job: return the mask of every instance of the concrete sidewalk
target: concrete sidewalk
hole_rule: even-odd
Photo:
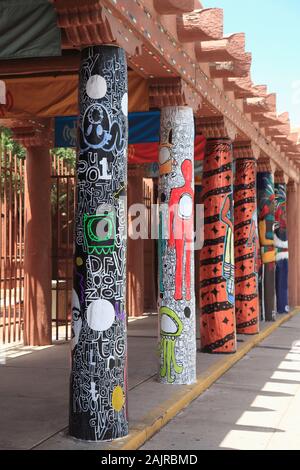
[[[300,450],[300,317],[298,316],[281,327],[267,339],[251,351],[239,362],[226,373],[208,390],[182,412],[141,448],[147,450],[186,450],[223,450],[227,449],[244,450]]]
[[[237,354],[228,356],[197,354],[198,374],[198,383],[194,386],[166,386],[156,382],[157,364],[157,315],[150,315],[129,323],[128,345],[129,349],[128,365],[129,381],[129,401],[130,437],[111,443],[86,443],[74,440],[67,436],[68,410],[69,348],[67,343],[58,343],[54,346],[43,348],[18,348],[8,351],[5,364],[0,366],[0,449],[120,449],[137,448],[172,418],[185,406],[206,389],[265,336],[278,327],[280,323],[287,320],[291,315],[282,316],[278,323],[262,325],[262,332],[260,336],[250,337],[238,337],[239,350]],[[271,336],[269,341],[279,342],[278,335],[284,337],[288,347],[290,347],[290,337],[286,337],[285,331],[291,331],[282,326]],[[300,316],[288,323],[297,322],[300,328]],[[243,373],[252,375],[247,367]],[[268,349],[264,355],[268,358]]]

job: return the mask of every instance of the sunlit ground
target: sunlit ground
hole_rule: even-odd
[[[283,448],[300,449],[300,428],[299,424],[300,410],[300,340],[294,342],[292,347],[282,362],[279,363],[277,370],[270,371],[270,380],[265,383],[260,392],[270,392],[279,394],[275,397],[257,394],[250,407],[255,409],[243,412],[235,424],[240,427],[245,427],[245,429],[233,430],[229,431],[221,443],[219,447],[244,450],[249,449],[279,449]],[[285,396],[278,396],[280,393]],[[254,430],[249,430],[250,426]]]

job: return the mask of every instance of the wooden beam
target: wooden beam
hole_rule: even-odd
[[[67,54],[60,57],[35,58],[29,59],[3,60],[0,61],[0,77],[4,78],[9,76],[39,74],[69,73],[68,72],[74,73],[78,72],[79,68],[80,55],[79,52],[75,54]]]
[[[210,40],[211,39],[220,39],[223,35],[223,10],[219,8],[207,8],[209,9],[195,10],[190,13],[183,14],[177,16],[177,32],[178,38],[181,43]]]

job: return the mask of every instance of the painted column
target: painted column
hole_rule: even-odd
[[[204,206],[204,246],[200,253],[200,284],[201,318],[200,328],[201,334],[201,347],[203,352],[212,353],[232,353],[236,351],[236,333],[234,307],[235,298],[234,281],[234,229],[233,194],[232,147],[231,139],[225,138],[212,138],[207,140],[206,152],[204,162],[202,189],[202,195],[201,199]]]
[[[297,184],[296,195],[297,193],[297,215],[296,222],[297,238],[297,244],[298,256],[297,260],[299,260],[300,261],[300,219],[299,215],[300,213],[300,184]],[[300,306],[300,289],[297,289],[297,306]],[[298,262],[297,265],[297,276],[298,280],[300,280],[300,262]]]
[[[276,321],[275,284],[275,258],[274,235],[275,213],[275,201],[274,180],[271,167],[269,161],[263,161],[258,162],[257,184],[258,208],[258,225],[261,250],[262,268],[261,280],[262,308],[261,316],[264,321]]]
[[[275,174],[275,217],[274,238],[276,253],[276,299],[277,311],[279,314],[288,313],[289,309],[288,288],[288,260],[289,256],[288,249],[287,224],[287,210],[286,212],[287,196],[286,185],[283,173],[280,172]]]
[[[257,243],[258,238],[257,219],[256,176],[256,160],[250,146],[236,147],[235,156],[236,170],[234,195],[235,249],[235,304],[237,333],[250,335],[259,333],[259,307],[258,284]]]
[[[167,107],[162,110],[159,160],[160,164],[159,193],[160,206],[159,243],[159,290],[160,294],[159,305],[160,327],[160,381],[169,384],[189,384],[196,381],[196,340],[195,317],[194,270],[194,122],[192,109],[187,107]]]
[[[51,318],[51,205],[50,188],[51,162],[49,148],[40,146],[31,146],[27,148],[26,165],[25,192],[25,236],[24,259],[25,287],[24,292],[24,344],[28,346],[35,346],[50,345],[52,341]]]
[[[126,271],[126,240],[127,236],[126,207],[128,125],[127,63],[124,50],[115,46],[94,46],[83,50],[80,69],[79,99],[80,111],[79,134],[79,146],[77,166],[77,204],[75,234],[75,266],[72,311],[73,315],[72,328],[72,360],[69,432],[71,436],[85,440],[96,441],[110,440],[125,436],[128,432],[127,405],[127,354],[125,301]]]
[[[289,304],[292,308],[297,306],[298,279],[297,270],[297,266],[299,263],[298,237],[297,224],[297,220],[299,216],[297,208],[297,186],[294,181],[290,180],[287,186],[287,223],[288,231],[289,253],[290,262],[288,263],[289,267],[288,280]]]

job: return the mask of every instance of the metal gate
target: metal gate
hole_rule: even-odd
[[[53,155],[52,158],[51,191],[52,207],[52,311],[53,339],[58,340],[66,340],[70,339],[71,304],[71,299],[73,275],[73,237],[75,206],[75,174],[74,165],[57,156]]]
[[[22,340],[24,297],[24,159],[4,150],[1,154],[0,177],[0,213],[1,217],[0,238],[0,249],[1,253],[0,272],[0,344],[18,342]]]

